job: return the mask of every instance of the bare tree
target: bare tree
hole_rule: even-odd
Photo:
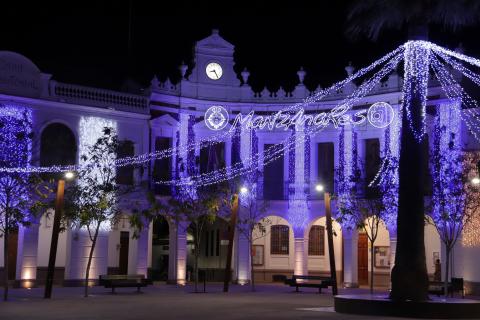
[[[383,223],[384,216],[386,213],[384,203],[382,197],[364,198],[358,198],[355,194],[351,194],[351,205],[347,207],[342,207],[340,202],[339,210],[339,214],[336,220],[340,223],[347,226],[347,228],[355,228],[365,232],[370,243],[370,292],[373,293],[374,275],[374,245],[377,238],[379,230]]]
[[[256,187],[256,183],[248,183],[246,187],[248,190],[245,192],[240,194],[240,199],[239,201],[241,210],[240,211],[237,226],[239,233],[247,239],[249,251],[250,259],[251,290],[255,292],[254,271],[254,267],[253,258],[254,254],[253,249],[253,243],[257,240],[267,236],[267,226],[271,225],[271,221],[265,217],[265,213],[269,205],[267,201],[263,200],[257,200],[256,197],[257,192]]]
[[[106,127],[103,130],[103,135],[93,145],[89,147],[88,154],[81,155],[81,159],[86,164],[77,172],[78,178],[78,182],[66,190],[65,212],[63,219],[73,227],[82,228],[86,228],[91,243],[85,275],[84,292],[84,296],[88,298],[88,284],[91,264],[93,255],[101,228],[107,224],[110,225],[117,223],[122,213],[119,206],[119,195],[128,193],[126,189],[120,187],[116,182],[116,168],[113,163],[116,156],[119,145],[118,138],[114,129]],[[136,225],[142,221],[139,218]]]

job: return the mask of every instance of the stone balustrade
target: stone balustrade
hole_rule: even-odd
[[[70,84],[53,81],[51,79],[49,94],[51,98],[64,102],[81,104],[110,109],[122,111],[149,114],[149,99],[145,96],[126,93],[109,90]]]

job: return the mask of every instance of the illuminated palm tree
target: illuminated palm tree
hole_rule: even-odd
[[[395,261],[395,265],[392,271],[392,285],[391,298],[398,300],[410,300],[419,301],[428,299],[428,278],[426,264],[424,241],[424,200],[423,196],[424,176],[422,168],[422,144],[415,139],[415,135],[408,125],[407,116],[402,116],[401,153],[399,167],[399,200],[397,224],[397,245]],[[351,7],[349,12],[347,34],[353,37],[364,34],[375,41],[384,29],[401,29],[408,27],[408,40],[427,40],[429,26],[438,25],[455,31],[464,26],[472,25],[478,21],[480,16],[480,2],[473,0],[357,0]],[[419,128],[422,124],[422,107],[420,94],[421,90],[417,90],[418,84],[414,83],[410,88],[410,92],[404,92],[404,96],[410,96],[412,127]]]

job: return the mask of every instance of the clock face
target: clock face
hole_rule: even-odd
[[[206,66],[206,74],[209,78],[213,80],[217,80],[221,78],[223,73],[222,67],[218,63],[214,62],[210,63]]]

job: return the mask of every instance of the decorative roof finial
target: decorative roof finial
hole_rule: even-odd
[[[350,76],[354,73],[352,72],[356,69],[353,66],[351,61],[349,61],[349,63],[345,68],[346,71],[348,76]]]
[[[246,66],[243,71],[241,73],[242,78],[243,82],[243,84],[247,84],[250,74],[251,73],[247,70]]]
[[[188,65],[185,64],[183,60],[181,64],[179,67],[179,68],[181,75],[182,79],[186,79],[185,76],[186,73],[188,69]]]
[[[299,72],[298,70],[297,74],[299,78],[300,84],[303,84],[304,82],[304,80],[306,73],[301,65]]]
[[[455,52],[462,54],[464,53],[464,48],[463,43],[458,43],[460,44],[456,47],[458,48],[455,48]]]

